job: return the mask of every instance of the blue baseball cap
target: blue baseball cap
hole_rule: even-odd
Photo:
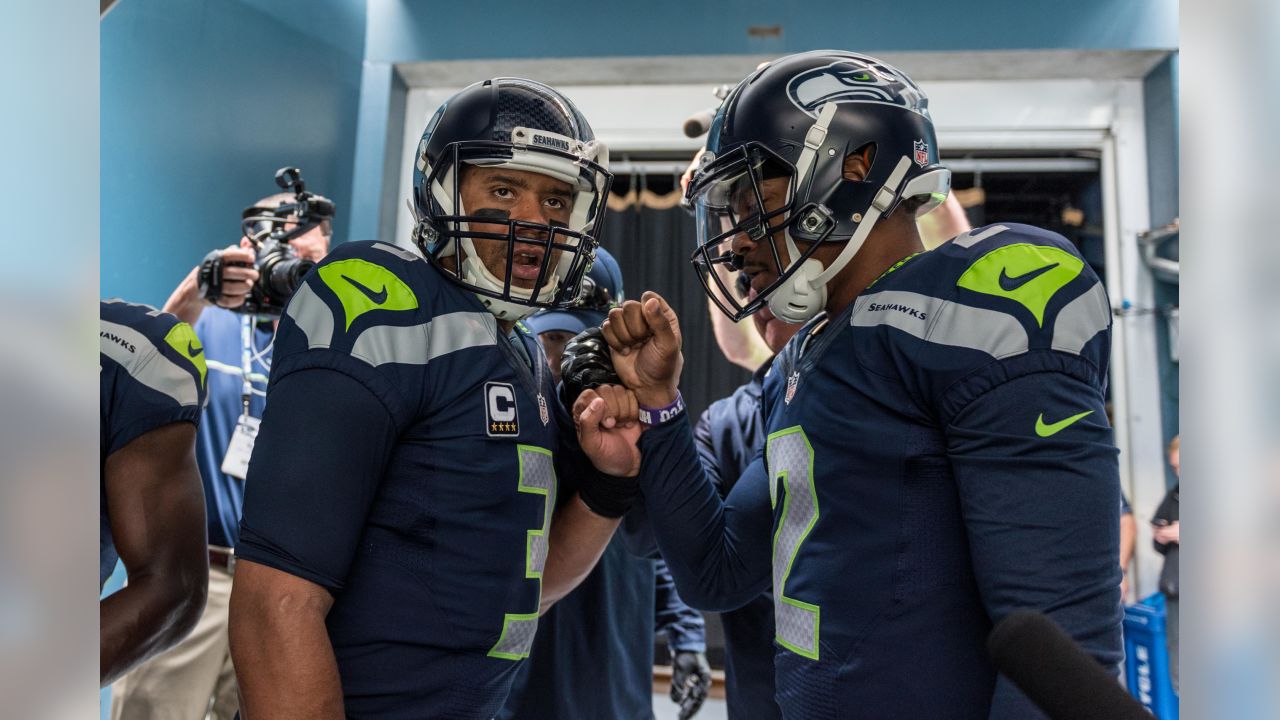
[[[624,299],[621,271],[614,257],[600,246],[596,251],[596,258],[583,284],[583,293],[579,300],[580,308],[568,310],[563,309],[543,310],[527,318],[524,322],[534,334],[555,331],[569,332],[575,335],[589,328],[599,326],[606,320],[608,309],[621,303]]]

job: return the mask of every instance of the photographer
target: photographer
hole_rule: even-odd
[[[274,333],[279,314],[302,275],[329,252],[333,207],[328,200],[305,192],[296,170],[288,167],[277,174],[277,183],[293,191],[263,197],[243,212],[241,242],[210,253],[175,289],[163,309],[191,324],[204,348],[208,372],[208,400],[198,432],[195,452],[204,488],[208,532],[209,586],[207,607],[192,633],[182,642],[126,675],[113,687],[112,720],[150,718],[234,718],[238,707],[236,682],[227,640],[228,609],[244,487],[244,477],[258,422],[264,409]]]

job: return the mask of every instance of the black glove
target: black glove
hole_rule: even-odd
[[[701,708],[708,694],[712,680],[711,669],[704,653],[689,651],[675,651],[672,662],[671,700],[680,706],[679,720],[687,720],[695,715]]]
[[[566,344],[562,355],[560,396],[563,406],[572,413],[574,403],[584,390],[608,384],[622,385],[612,365],[610,351],[599,327],[592,327],[578,334]],[[597,471],[594,477],[581,484],[578,495],[595,514],[611,518],[619,518],[627,513],[639,495],[639,487],[637,478],[623,478],[606,475]]]
[[[612,365],[610,350],[599,327],[592,327],[578,334],[567,343],[563,352],[561,364],[561,399],[563,406],[571,412],[575,401],[584,390],[607,384],[622,384]]]

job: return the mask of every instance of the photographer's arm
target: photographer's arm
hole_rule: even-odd
[[[242,239],[241,244],[230,246],[222,250],[223,256],[222,290],[216,304],[227,309],[233,309],[242,305],[246,301],[253,283],[258,277],[258,271],[252,267],[255,258],[247,240]],[[195,326],[207,302],[203,297],[199,285],[200,265],[196,265],[173,291],[163,307],[164,311],[174,314],[181,320]],[[230,263],[246,263],[249,267],[234,266]]]

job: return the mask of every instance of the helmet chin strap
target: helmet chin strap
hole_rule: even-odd
[[[820,261],[812,258],[806,259],[787,280],[768,297],[767,304],[774,315],[785,322],[792,323],[806,322],[815,316],[825,307],[827,300],[827,283],[840,272],[852,260],[880,218],[898,198],[898,190],[911,164],[910,158],[902,156],[885,183],[877,192],[863,219],[858,225],[853,235],[829,267],[824,270]],[[801,254],[789,230],[784,231],[788,251],[791,257],[799,257]]]

